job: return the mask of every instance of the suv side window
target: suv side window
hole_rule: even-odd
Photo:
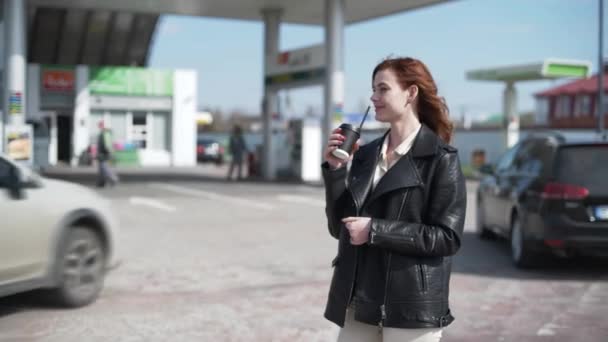
[[[550,167],[550,163],[552,162],[553,148],[549,142],[541,139],[542,140],[532,140],[523,144],[521,151],[516,158],[515,163],[519,172],[528,176],[535,176],[533,177],[544,175]]]
[[[504,172],[510,169],[511,169],[514,157],[515,157],[521,146],[521,144],[518,144],[513,147],[505,152],[497,164],[496,171],[497,173]]]
[[[522,143],[520,148],[513,161],[515,171],[526,174],[539,172],[540,168],[540,161],[536,160],[533,156],[533,151],[535,147],[536,143],[533,139]]]

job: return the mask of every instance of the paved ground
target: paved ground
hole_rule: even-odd
[[[228,183],[221,181],[180,182],[148,179],[141,182],[123,184],[118,188],[98,190],[102,195],[111,199],[123,226],[120,244],[123,265],[108,275],[104,292],[95,304],[79,310],[59,310],[39,305],[34,296],[27,294],[0,299],[0,341],[335,341],[337,328],[322,318],[331,272],[330,262],[335,254],[336,242],[327,234],[323,212],[324,203],[321,188],[312,186],[244,183]],[[451,286],[451,301],[456,320],[445,332],[443,341],[606,341],[608,334],[608,268],[606,263],[589,260],[558,261],[541,270],[519,271],[510,264],[507,244],[496,241],[480,241],[471,232],[474,225],[474,207],[469,205],[463,247],[456,259]],[[474,203],[474,183],[469,185],[469,203]]]

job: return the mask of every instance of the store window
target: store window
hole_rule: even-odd
[[[557,99],[556,113],[556,117],[559,118],[566,118],[570,116],[571,107],[571,103],[570,96],[564,95],[560,95]]]
[[[591,98],[589,95],[585,94],[583,95],[578,95],[576,98],[576,102],[574,114],[575,117],[588,116],[591,112]]]
[[[107,123],[109,120],[109,127],[112,131],[113,140],[116,142],[123,143],[127,140],[127,130],[126,113],[121,111],[112,111],[108,113],[109,117],[106,121]]]
[[[169,143],[168,140],[169,135],[168,132],[169,129],[168,124],[168,113],[158,112],[153,112],[151,116],[153,121],[152,126],[151,148],[158,150],[168,150]]]

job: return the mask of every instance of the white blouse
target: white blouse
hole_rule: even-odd
[[[389,165],[387,157],[387,152],[389,140],[390,133],[386,135],[382,147],[380,155],[380,159],[376,167],[374,175],[373,182],[372,190],[374,189],[380,180],[392,166],[396,164],[411,148],[413,144],[414,140],[421,128],[421,124],[419,124],[417,128],[396,147],[393,152],[395,157]]]

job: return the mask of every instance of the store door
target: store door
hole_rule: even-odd
[[[134,111],[132,114],[131,137],[133,143],[141,149],[145,149],[148,148],[148,113],[141,111]]]
[[[57,118],[57,149],[58,161],[69,164],[71,159],[72,153],[72,143],[71,139],[72,135],[72,117],[65,115],[58,115]]]

